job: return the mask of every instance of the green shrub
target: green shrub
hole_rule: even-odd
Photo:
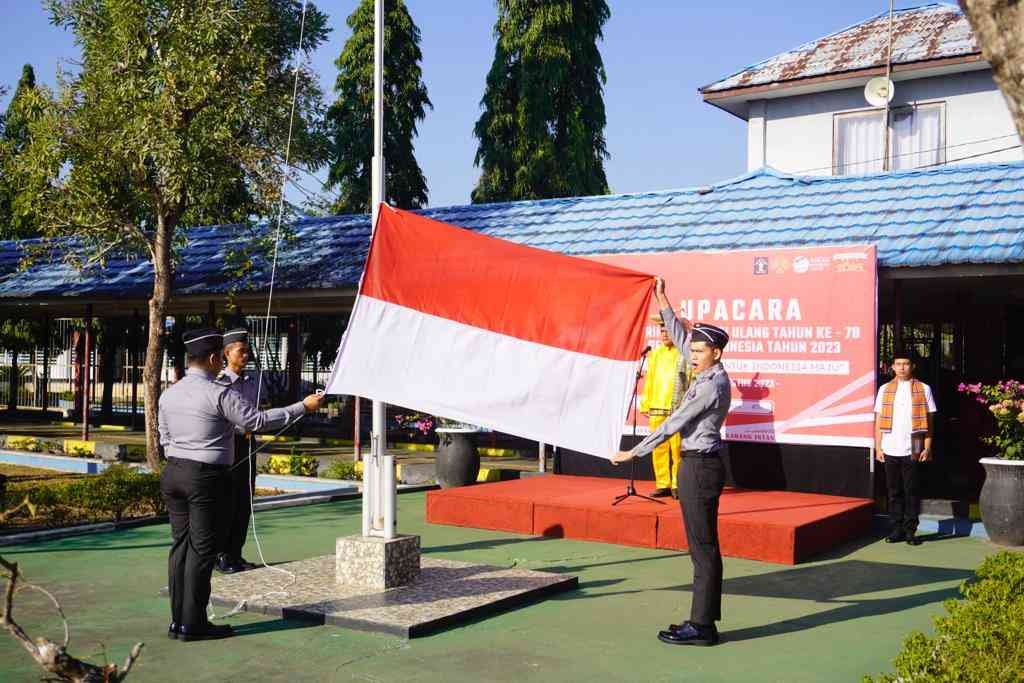
[[[116,465],[108,468],[98,476],[86,478],[73,482],[67,496],[73,506],[98,513],[105,518],[112,518],[116,521],[121,521],[128,509],[140,506],[147,508],[155,514],[162,512],[162,499],[159,492],[159,475],[144,473],[123,465]]]
[[[162,514],[165,510],[159,487],[159,474],[143,472],[121,465],[109,467],[101,474],[66,481],[50,481],[46,480],[9,484],[2,503],[3,510],[27,497],[36,508],[38,515],[48,524],[59,525],[74,521],[105,520],[121,521],[130,512],[134,517],[149,514]]]
[[[935,618],[935,634],[932,638],[916,631],[908,637],[894,662],[895,674],[882,676],[876,679],[865,677],[864,681],[883,681],[888,683],[898,681],[1018,681],[1024,679],[1024,553],[1004,551],[987,558],[976,571],[976,577],[961,585],[962,600],[948,600],[945,604],[948,615]]]
[[[334,460],[321,472],[320,476],[324,478],[343,480],[351,480],[362,481],[362,473],[356,469],[356,463],[338,458]]]

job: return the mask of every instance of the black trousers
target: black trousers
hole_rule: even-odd
[[[230,477],[226,466],[209,465],[185,459],[169,458],[161,476],[161,490],[169,515],[173,541],[168,560],[168,582],[173,622],[191,628],[202,627],[208,623],[207,608],[211,589],[210,578],[218,550],[224,542],[224,506],[228,502]]]
[[[250,451],[248,439],[236,435],[234,444],[236,465],[231,471],[231,499],[228,512],[228,528],[223,552],[234,562],[242,558],[242,549],[246,541],[251,514],[251,496],[255,486],[256,472],[255,463],[251,463],[248,459]]]
[[[906,534],[915,533],[918,526],[918,518],[920,502],[918,485],[919,465],[911,456],[895,457],[886,455],[884,462],[888,494],[889,514],[893,531],[901,530]]]
[[[721,603],[723,568],[718,535],[718,513],[720,496],[724,486],[725,475],[724,464],[718,455],[707,457],[695,457],[693,453],[684,451],[682,457],[678,474],[679,495],[688,547],[694,571],[693,592],[690,621],[696,624],[709,626],[721,618]]]

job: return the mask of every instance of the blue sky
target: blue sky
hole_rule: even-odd
[[[611,158],[605,164],[612,192],[630,192],[703,185],[745,173],[745,122],[702,102],[696,88],[760,60],[887,10],[886,0],[793,0],[783,3],[760,0],[722,0],[700,4],[687,0],[609,0],[611,13],[600,48],[607,71],[605,98],[608,123],[605,132]],[[428,180],[431,207],[466,203],[480,171],[472,164],[477,145],[472,133],[494,47],[493,28],[496,12],[493,0],[405,0],[421,31],[424,77],[434,108],[421,124],[416,145],[417,158]],[[52,26],[37,0],[7,0],[0,32],[0,82],[14,88],[24,63],[33,63],[38,79],[52,85],[59,61],[75,58],[76,49],[69,34]],[[333,32],[312,61],[329,96],[337,73],[333,63],[349,33],[344,19],[355,9],[358,0],[320,0],[315,3],[329,15]],[[307,177],[302,182],[309,190],[320,190],[315,179]],[[924,3],[897,3],[897,9]]]

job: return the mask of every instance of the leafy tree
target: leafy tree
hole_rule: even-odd
[[[479,144],[475,162],[483,171],[471,198],[475,202],[487,202],[602,194],[609,192],[603,161],[609,157],[603,132],[606,122],[603,93],[606,76],[597,42],[611,13],[605,0],[497,0],[498,18],[495,26],[496,48],[481,105],[484,110],[473,130]]]
[[[370,204],[373,137],[374,0],[362,0],[346,21],[353,32],[335,63],[339,71],[335,84],[336,100],[326,115],[332,141],[331,163],[327,184],[328,189],[338,188],[339,195],[332,208],[336,213],[369,213]],[[413,140],[417,132],[417,124],[425,118],[425,108],[431,107],[421,70],[420,33],[403,0],[388,0],[385,4],[384,69],[384,108],[385,198],[389,203],[405,208],[419,208],[427,203],[427,183],[415,158]]]
[[[23,180],[15,171],[10,161],[19,154],[23,153],[28,144],[28,117],[32,115],[28,105],[29,96],[36,86],[34,70],[30,64],[26,63],[14,94],[3,117],[2,133],[0,133],[0,239],[15,239],[38,236],[39,232],[37,217],[26,211],[26,201],[20,200],[19,195],[32,190],[21,185]]]
[[[45,0],[54,23],[71,31],[82,54],[79,73],[61,75],[56,93],[37,86],[31,99],[39,113],[29,119],[29,145],[15,165],[45,189],[33,195],[33,209],[42,216],[47,237],[73,237],[74,248],[64,248],[63,257],[85,268],[101,262],[111,253],[140,253],[153,268],[153,291],[149,301],[148,336],[144,374],[148,461],[157,467],[157,400],[163,355],[164,325],[174,280],[175,248],[184,242],[184,226],[217,222],[234,222],[272,214],[279,200],[293,94],[292,53],[313,50],[327,37],[326,16],[311,5],[307,11],[300,46],[302,4],[295,0],[148,0],[142,3],[101,0]],[[312,166],[324,159],[322,135],[315,122],[321,98],[314,76],[307,68],[298,68],[292,157]]]

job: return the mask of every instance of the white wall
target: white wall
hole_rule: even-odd
[[[766,164],[784,172],[812,175],[831,175],[833,159],[833,121],[835,113],[868,109],[861,87],[751,102],[748,126],[748,171]],[[1014,136],[980,143],[976,141],[1015,133],[1015,128],[1002,95],[994,84],[989,70],[971,72],[896,82],[893,106],[945,101],[947,162],[972,155],[960,163],[979,163],[1023,159],[1021,149],[977,156],[983,153],[1017,144],[1019,140]]]

